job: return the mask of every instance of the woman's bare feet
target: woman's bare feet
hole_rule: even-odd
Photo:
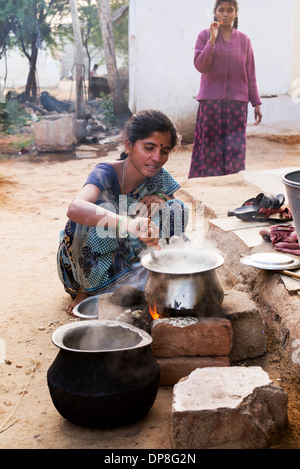
[[[66,312],[71,315],[74,315],[73,312],[74,307],[89,296],[85,291],[79,290],[76,296],[72,302],[68,305]]]

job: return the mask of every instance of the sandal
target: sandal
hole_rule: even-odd
[[[275,214],[280,214],[280,216],[286,220],[292,220],[292,216],[290,210],[286,206],[282,207],[286,197],[282,193],[276,196],[271,194],[268,195],[261,193],[254,198],[247,200],[242,206],[238,208],[233,211],[228,211],[228,216],[235,216],[242,220],[249,220],[255,217],[260,220],[264,220]]]

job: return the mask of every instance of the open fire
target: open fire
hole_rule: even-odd
[[[149,311],[151,315],[153,320],[158,319],[162,317],[159,313],[158,315],[156,304],[155,302],[154,305],[149,305]]]

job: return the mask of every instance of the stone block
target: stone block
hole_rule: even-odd
[[[232,346],[230,357],[232,362],[253,358],[263,355],[266,349],[265,323],[256,305],[249,297],[247,293],[241,291],[231,290],[225,295],[222,307],[224,317],[230,321],[233,333]]]
[[[45,116],[41,121],[34,123],[33,129],[34,131],[34,137],[37,151],[42,152],[68,152],[74,149],[76,141],[74,134],[74,117],[70,114],[60,114],[53,116]]]
[[[229,320],[222,318],[209,318],[178,317],[174,318],[162,318],[153,321],[152,325],[151,334],[153,339],[152,348],[152,352],[155,357],[161,357],[198,356],[206,357],[217,356],[228,356],[230,352],[232,343],[232,328]]]
[[[171,421],[171,432],[172,448],[181,449],[261,449],[268,448],[273,438],[279,434],[288,424],[287,411],[287,394],[278,386],[272,383],[267,373],[259,367],[225,367],[223,368],[209,368],[197,369],[174,386]]]
[[[160,377],[160,385],[165,386],[172,386],[176,384],[181,379],[189,375],[190,373],[198,368],[211,367],[221,367],[230,366],[230,362],[228,357],[175,357],[173,358],[156,358],[157,362],[159,363],[161,372]]]

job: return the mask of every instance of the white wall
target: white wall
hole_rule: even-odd
[[[39,50],[37,64],[37,72],[38,86],[44,88],[57,86],[60,80],[60,62],[52,57],[52,55],[44,50]],[[8,58],[8,73],[6,83],[6,88],[13,88],[17,89],[26,85],[27,78],[29,71],[29,64],[27,58],[21,56],[19,50],[9,51]],[[0,62],[0,77],[3,78],[5,74],[5,62],[3,58]]]
[[[43,49],[38,51],[37,72],[38,85],[41,89],[46,88],[52,88],[57,87],[61,79],[69,77],[69,72],[72,72],[74,67],[74,45],[70,43],[66,43],[63,50],[57,53],[55,58],[49,51]],[[20,53],[17,49],[9,52],[8,57],[8,73],[6,83],[6,88],[12,88],[16,89],[24,87],[26,84],[29,71],[28,61],[25,57],[20,55]],[[100,51],[100,53],[94,55],[92,62],[92,66],[96,63],[100,64],[97,72],[99,76],[107,74],[107,71],[104,58],[104,52]],[[5,76],[5,61],[4,58],[0,61],[0,86],[2,85],[4,74]],[[126,65],[126,59],[117,55],[117,65],[120,69]],[[89,73],[87,58],[86,61],[86,79]]]
[[[193,63],[194,48],[198,33],[203,29],[208,28],[213,15],[214,0],[134,0],[130,0],[129,40],[130,52],[130,107],[134,112],[143,108],[156,107],[167,113],[176,123],[179,131],[184,135],[190,136],[193,131],[198,104],[195,98],[198,92],[201,76],[195,69]],[[299,42],[298,49],[294,39],[296,28],[293,27],[300,22],[295,20],[294,2],[300,0],[285,0],[284,4],[279,0],[239,0],[239,29],[250,37],[255,55],[258,86],[262,97],[272,95],[285,95],[290,90],[295,60],[299,59]],[[253,113],[250,107],[249,122],[253,122]]]
[[[294,82],[298,82],[295,86],[299,86],[300,78],[300,54],[299,50],[300,46],[300,30],[299,26],[300,18],[300,4],[299,0],[296,0],[294,7],[294,14],[293,37],[293,46],[292,69],[292,87]]]
[[[293,47],[294,0],[285,0],[284,4],[279,0],[250,0],[240,0],[239,29],[249,36],[251,40],[255,55],[257,78],[259,89],[261,96],[279,94],[284,94],[289,92],[291,82]]]
[[[65,42],[63,49],[61,53],[61,77],[64,78],[68,77],[70,72],[74,71],[75,55],[75,49],[73,44],[69,42]],[[100,50],[98,51],[94,50],[91,54],[92,58],[91,63],[91,69],[94,64],[98,64],[97,75],[106,75],[107,71],[104,54],[104,50]],[[123,56],[117,56],[116,59],[118,68],[123,68],[126,64],[126,58]],[[88,65],[88,60],[84,50],[85,64],[86,69],[85,74],[87,79],[89,74]]]
[[[129,106],[133,112],[144,108],[155,107],[167,113],[177,122],[188,117],[191,111],[196,111],[197,105],[195,98],[198,91],[200,75],[193,67],[194,46],[198,32],[207,24],[207,20],[204,6],[204,16],[199,11],[199,6],[195,12],[195,3],[210,3],[190,0],[131,0],[129,18],[129,44],[130,62],[129,77],[130,97]]]

